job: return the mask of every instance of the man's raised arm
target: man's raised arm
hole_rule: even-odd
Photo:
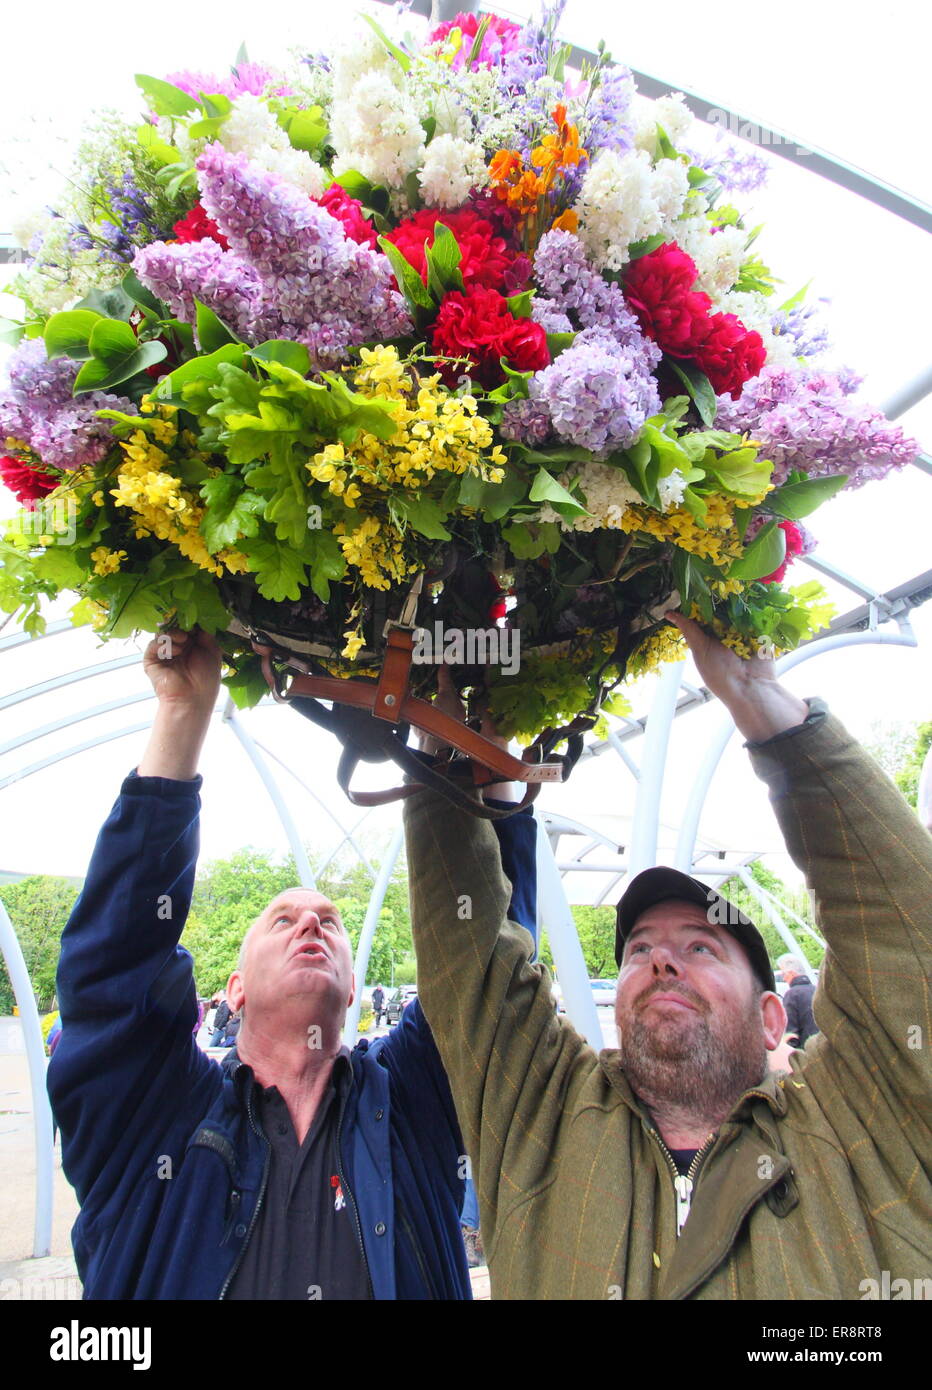
[[[535,945],[528,931],[508,920],[510,887],[503,873],[500,846],[490,823],[476,818],[433,792],[422,792],[405,802],[405,816],[413,933],[418,962],[419,995],[450,1081],[483,1210],[483,1230],[488,1250],[494,1246],[496,1225],[505,1218],[510,1197],[518,1198],[538,1183],[549,1159],[549,1146],[540,1142],[549,1115],[556,1131],[560,1117],[559,1101],[575,1063],[586,1052],[593,1067],[597,1059],[569,1025],[557,1022],[549,977],[541,966],[530,964]]]
[[[63,933],[57,984],[64,1032],[49,1068],[49,1093],[62,1135],[65,1168],[81,1202],[94,1211],[121,1179],[128,1154],[139,1154],[139,1132],[148,1127],[149,1148],[197,1094],[220,1077],[192,1039],[197,1013],[190,957],[177,944],[189,909],[198,849],[199,780],[196,764],[219,687],[220,651],[206,634],[164,633],[148,646],[144,664],[159,701],[150,739],[137,773],[128,777],[98,840],[82,892]]]
[[[814,896],[817,920],[828,946],[814,1003],[815,1021],[822,1035],[806,1051],[807,1082],[820,1085],[819,1070],[828,1068],[827,1082],[855,1108],[874,1107],[879,1086],[897,1112],[908,1105],[929,1143],[932,940],[932,838],[875,762],[819,703],[811,707],[778,684],[771,661],[742,661],[691,622],[672,613],[669,617],[686,636],[704,681],[724,702],[747,740],[755,772],[765,781],[788,849]]]

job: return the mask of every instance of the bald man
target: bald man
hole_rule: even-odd
[[[128,777],[97,844],[84,889],[63,934],[58,986],[64,1032],[47,1076],[51,1100],[62,1134],[64,1167],[82,1206],[72,1236],[78,1269],[89,1299],[469,1299],[470,1286],[459,1219],[468,1167],[446,1078],[420,1005],[412,1002],[391,1035],[350,1050],[341,1042],[346,1013],[354,997],[353,951],[336,906],[320,893],[299,886],[278,895],[250,927],[226,990],[230,1007],[242,1020],[235,1048],[219,1064],[198,1049],[191,1034],[197,1006],[190,956],[178,943],[190,904],[198,849],[199,755],[219,689],[221,652],[207,635],[173,633],[150,644],[144,662],[159,703],[149,743],[137,771]],[[533,820],[517,816],[502,836],[534,836]]]

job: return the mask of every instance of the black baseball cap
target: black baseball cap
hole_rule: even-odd
[[[626,940],[641,914],[658,903],[669,900],[677,900],[695,904],[706,911],[710,925],[723,927],[741,944],[763,989],[775,992],[776,986],[773,970],[763,938],[751,920],[733,904],[702,882],[670,867],[658,866],[639,873],[631,882],[617,904],[615,953],[616,963],[620,968]]]

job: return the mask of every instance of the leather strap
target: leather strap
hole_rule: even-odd
[[[534,802],[543,782],[564,782],[582,750],[582,732],[592,726],[595,717],[583,715],[564,728],[546,730],[519,759],[429,702],[410,695],[407,688],[414,643],[412,630],[398,626],[389,630],[385,663],[378,683],[314,675],[306,670],[287,679],[272,664],[276,658],[295,669],[304,666],[296,657],[254,640],[253,649],[261,656],[263,672],[275,700],[294,703],[298,711],[338,735],[345,744],[338,768],[338,783],[353,805],[379,806],[408,796],[428,785],[459,806],[480,818],[499,820],[515,814]],[[522,781],[526,787],[521,803],[506,810],[488,806],[439,769],[451,766],[453,756],[448,752],[434,759],[407,746],[408,724],[413,724],[469,759],[475,788],[503,781]],[[361,757],[374,762],[391,758],[409,777],[404,786],[376,791],[353,791],[350,780]],[[566,737],[569,752],[545,762],[553,747]],[[317,702],[321,700],[332,701],[331,710]]]

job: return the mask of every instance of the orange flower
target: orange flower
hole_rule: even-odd
[[[571,209],[567,209],[560,216],[556,218],[552,224],[552,229],[557,230],[564,230],[573,233],[578,232],[578,215]]]
[[[531,161],[534,166],[543,171],[543,178],[547,189],[551,185],[557,171],[578,164],[581,158],[586,157],[587,151],[580,147],[578,128],[569,124],[566,119],[566,107],[559,103],[552,112],[552,118],[557,127],[558,135],[549,134],[543,137],[541,145],[532,152]]]
[[[549,185],[542,181],[530,170],[525,170],[520,156],[516,151],[502,151],[496,153],[489,166],[490,181],[495,194],[501,201],[505,201],[522,216],[536,208],[538,198],[544,193]]]
[[[516,151],[500,150],[493,157],[489,167],[489,173],[491,184],[508,183],[522,172],[522,162],[520,154]]]

